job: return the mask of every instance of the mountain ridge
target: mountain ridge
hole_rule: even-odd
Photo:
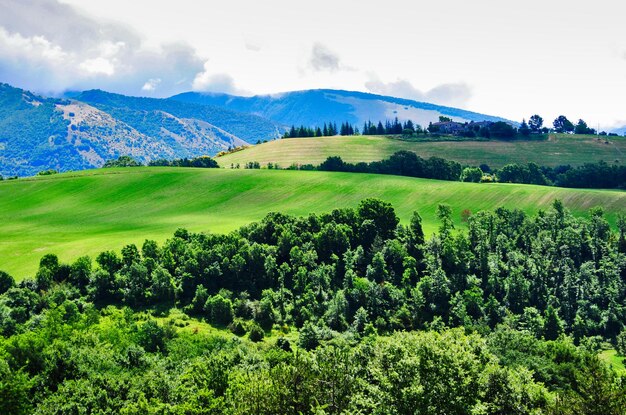
[[[159,158],[176,158],[212,155],[232,147],[244,145],[260,140],[276,138],[280,135],[281,127],[272,121],[253,115],[205,105],[190,104],[160,99],[133,97],[96,90],[84,91],[71,98],[46,98],[25,90],[1,83],[0,88],[0,176],[29,176],[43,170],[53,169],[58,171],[79,170],[102,166],[106,160],[129,154],[143,163]]]
[[[96,89],[72,93],[62,98],[46,98],[25,90],[0,83],[0,176],[25,176],[49,169],[61,171],[78,170],[102,166],[106,160],[129,154],[143,163],[159,158],[176,158],[212,155],[230,148],[279,138],[290,125],[321,125],[325,122],[349,122],[359,127],[364,120],[378,121],[397,117],[401,120],[410,119],[424,126],[442,116],[447,116],[459,121],[509,121],[502,118],[446,106],[362,92],[328,89],[305,90],[247,97],[218,93],[187,92],[168,98],[155,98],[128,96]]]
[[[220,106],[242,112],[247,112],[268,118],[285,125],[299,125],[316,126],[329,121],[340,123],[346,121],[359,126],[366,121],[378,122],[397,117],[402,121],[410,119],[424,126],[431,122],[436,122],[439,116],[447,116],[459,121],[503,121],[516,124],[504,118],[457,108],[412,100],[356,91],[350,91],[338,89],[312,89],[246,97],[221,93],[186,92],[172,96],[170,100],[208,105]]]

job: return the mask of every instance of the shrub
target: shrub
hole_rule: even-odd
[[[257,323],[253,322],[250,324],[249,331],[249,339],[254,342],[259,342],[264,338],[265,334],[263,330]]]

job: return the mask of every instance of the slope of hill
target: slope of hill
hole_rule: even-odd
[[[353,162],[381,160],[400,150],[412,151],[425,158],[435,156],[474,166],[484,163],[492,167],[497,168],[509,163],[523,163],[534,162],[540,165],[550,166],[567,165],[577,166],[589,162],[605,161],[609,163],[617,162],[622,163],[626,162],[626,137],[606,137],[600,140],[593,136],[585,136],[554,134],[546,141],[406,141],[394,138],[371,136],[343,136],[312,138],[283,139],[254,146],[219,157],[218,162],[223,167],[256,161],[264,166],[269,162],[278,163],[280,167],[286,168],[293,164],[309,164],[318,165],[329,156],[340,156],[344,161]]]
[[[0,182],[0,268],[20,279],[33,274],[42,255],[51,252],[58,254],[62,260],[69,261],[81,255],[93,255],[108,249],[119,250],[125,243],[141,244],[146,238],[164,241],[180,226],[195,231],[228,232],[260,218],[272,210],[299,215],[328,212],[335,208],[355,206],[364,198],[375,197],[391,202],[405,224],[416,209],[423,218],[425,230],[429,234],[438,227],[435,211],[438,204],[446,203],[452,206],[457,226],[462,226],[461,213],[465,208],[475,212],[500,206],[518,208],[530,213],[548,207],[557,197],[577,215],[585,215],[588,209],[595,206],[603,206],[610,222],[615,225],[616,215],[626,207],[626,192],[568,189],[524,185],[460,183],[382,175],[298,171],[156,168],[104,169],[19,180]]]
[[[501,118],[459,109],[405,99],[359,92],[325,89],[288,92],[279,94],[248,97],[233,96],[225,94],[188,92],[171,97],[170,100],[218,106],[242,112],[256,114],[286,125],[320,125],[325,122],[332,121],[339,123],[347,121],[356,125],[360,128],[363,122],[370,120],[374,122],[397,117],[401,120],[409,119],[424,126],[436,121],[441,114],[459,121],[508,121]]]
[[[64,171],[85,169],[100,166],[107,160],[122,155],[131,155],[143,162],[158,158],[193,157],[206,154],[211,155],[231,147],[262,139],[272,139],[280,133],[273,122],[256,116],[204,105],[196,105],[164,100],[133,98],[97,91],[87,91],[72,99],[57,99],[43,98],[26,91],[0,83],[0,176],[34,175],[39,171],[49,169]]]
[[[216,106],[182,102],[164,99],[133,97],[105,92],[100,90],[90,90],[82,93],[75,98],[110,113],[115,117],[131,125],[140,131],[156,135],[162,124],[168,124],[169,120],[174,119],[188,120],[192,123],[196,120],[211,124],[219,130],[224,131],[246,142],[253,143],[259,140],[273,139],[280,136],[281,130],[278,125],[265,118],[255,115],[223,108]]]

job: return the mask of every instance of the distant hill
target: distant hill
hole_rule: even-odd
[[[258,115],[272,120],[287,126],[296,125],[316,126],[329,121],[339,123],[347,121],[360,127],[366,121],[378,122],[397,117],[402,121],[409,119],[423,126],[427,126],[429,122],[436,122],[441,115],[460,121],[509,121],[502,118],[459,109],[405,99],[359,92],[325,89],[281,93],[272,95],[261,95],[250,97],[235,96],[226,94],[189,92],[176,95],[169,99],[176,101],[217,106]]]
[[[293,164],[309,164],[318,165],[330,156],[340,156],[345,161],[353,163],[374,161],[384,159],[401,150],[412,151],[424,158],[436,156],[468,165],[477,166],[484,163],[493,168],[499,168],[509,163],[518,163],[525,164],[531,161],[543,166],[571,165],[576,167],[589,162],[626,163],[626,137],[608,137],[612,140],[598,140],[596,136],[561,134],[550,134],[548,140],[514,140],[510,141],[484,140],[445,141],[425,140],[407,140],[376,136],[346,136],[282,139],[254,146],[218,157],[217,161],[222,167],[243,166],[249,162],[259,162],[263,167],[271,162],[285,169]]]
[[[106,160],[123,155],[130,155],[143,162],[158,158],[192,157],[202,155],[213,155],[230,147],[277,137],[280,133],[280,128],[276,123],[260,117],[213,106],[185,103],[169,100],[129,97],[97,90],[73,94],[74,99],[60,99],[44,98],[27,91],[0,83],[0,176],[31,176],[41,170],[54,169],[61,171],[78,170],[101,166]]]

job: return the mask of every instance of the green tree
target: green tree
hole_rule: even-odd
[[[522,136],[526,137],[530,135],[532,130],[530,128],[525,119],[524,118],[519,128],[518,127],[518,131]]]
[[[555,119],[553,123],[554,128],[556,132],[561,133],[570,133],[574,131],[575,127],[573,123],[567,119],[564,115],[561,115]]]
[[[461,177],[461,181],[466,182],[471,182],[478,183],[481,181],[483,174],[482,170],[480,168],[472,167],[466,167],[465,169],[464,167]]]
[[[532,133],[539,133],[543,127],[543,123],[544,121],[542,117],[536,114],[532,116],[531,116],[529,120],[528,125]]]
[[[554,340],[558,338],[563,332],[564,326],[563,322],[558,313],[558,310],[551,305],[546,308],[544,315],[545,322],[544,327],[544,337],[548,340]]]
[[[3,271],[0,270],[0,295],[4,294],[7,291],[15,285],[15,281],[13,277],[7,273]]]
[[[248,332],[249,339],[254,342],[259,342],[264,338],[265,334],[262,328],[256,322],[252,322],[249,327]]]
[[[358,209],[358,215],[361,221],[370,220],[375,224],[377,232],[383,239],[387,239],[391,238],[399,222],[399,220],[391,204],[374,198],[369,198],[360,202]]]
[[[69,279],[72,284],[82,290],[86,289],[87,285],[88,285],[92,269],[92,265],[91,260],[88,256],[84,256],[78,258],[71,266],[70,270]]]
[[[584,120],[580,119],[579,119],[575,127],[574,132],[576,134],[593,134],[595,131],[593,129],[589,128],[587,124]]]
[[[219,294],[207,298],[204,308],[208,316],[209,321],[213,323],[225,326],[231,323],[234,315],[232,303],[229,299],[223,297]]]

